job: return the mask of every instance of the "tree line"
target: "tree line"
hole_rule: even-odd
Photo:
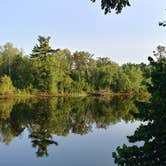
[[[24,90],[33,93],[39,92],[51,94],[57,94],[85,93],[102,91],[115,92],[115,93],[120,92],[144,92],[146,89],[146,82],[150,81],[149,77],[151,68],[149,65],[143,64],[133,64],[129,63],[121,66],[106,57],[101,57],[97,59],[93,58],[93,54],[83,51],[77,51],[73,53],[68,49],[55,49],[51,48],[50,43],[50,37],[38,36],[38,44],[35,45],[30,55],[25,55],[23,51],[16,48],[10,43],[8,43],[0,47],[0,94],[6,94],[18,92],[18,90]]]

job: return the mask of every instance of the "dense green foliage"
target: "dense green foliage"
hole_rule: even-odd
[[[145,85],[148,80],[148,74],[150,67],[142,64],[138,65],[132,64],[127,64],[120,66],[112,61],[108,58],[101,58],[95,59],[92,54],[82,51],[77,51],[72,53],[67,49],[62,50],[60,49],[52,49],[49,43],[50,37],[46,38],[40,35],[38,39],[39,44],[35,45],[30,56],[23,54],[19,49],[15,48],[12,44],[8,43],[1,47],[0,54],[0,77],[6,76],[10,77],[15,88],[28,91],[32,93],[37,92],[41,92],[47,94],[57,94],[85,93],[101,91],[102,90],[110,92],[138,92],[145,91],[146,87]]]
[[[29,99],[24,101],[6,100],[0,100],[0,141],[6,144],[11,143],[13,139],[21,135],[27,129],[30,140],[33,146],[36,150],[36,155],[40,157],[48,155],[48,145],[58,145],[58,142],[56,142],[56,136],[66,136],[72,133],[84,135],[92,131],[95,125],[95,128],[106,128],[110,126],[108,125],[114,124],[122,120],[126,122],[134,120],[130,112],[138,112],[137,108],[134,103],[134,99],[130,97],[126,98],[122,97],[115,97],[105,100],[98,98],[83,97],[79,98],[73,97],[59,97],[55,98],[38,100],[34,100]]]
[[[152,84],[148,85],[148,89],[152,96],[149,103],[139,103],[140,108],[140,112],[134,115],[139,118],[146,123],[142,124],[135,132],[134,135],[128,137],[130,143],[135,143],[139,141],[143,141],[142,142],[141,146],[129,146],[123,145],[123,147],[118,147],[116,153],[113,153],[113,157],[115,158],[115,163],[122,166],[145,165],[149,165],[153,166],[160,165],[166,165],[166,127],[165,129],[166,123],[166,111],[165,113],[166,105],[166,58],[165,56],[166,52],[164,47],[158,47],[155,53],[155,60],[149,56],[149,60],[152,66],[151,79]]]
[[[13,94],[15,91],[15,89],[10,78],[11,77],[9,77],[5,75],[2,77],[1,76],[0,83],[0,94]]]

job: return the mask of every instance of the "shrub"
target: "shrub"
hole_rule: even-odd
[[[0,80],[0,94],[6,95],[9,94],[13,94],[15,90],[15,89],[13,85],[10,77],[6,75],[5,75],[1,77]]]

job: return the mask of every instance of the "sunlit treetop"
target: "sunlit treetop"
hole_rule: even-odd
[[[33,49],[32,51],[31,58],[33,58],[37,57],[42,54],[43,55],[49,55],[59,50],[53,50],[50,45],[50,41],[51,37],[50,36],[46,37],[42,36],[38,36],[38,43],[40,44],[36,44]]]
[[[106,14],[111,13],[112,10],[115,10],[116,14],[122,13],[121,12],[124,7],[130,6],[130,4],[129,0],[101,0],[101,9],[104,10],[105,15]],[[91,0],[92,2],[96,2],[98,0]]]

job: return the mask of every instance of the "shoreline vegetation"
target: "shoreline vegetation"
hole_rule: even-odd
[[[7,99],[20,98],[24,98],[26,99],[31,98],[35,98],[39,99],[46,98],[63,97],[90,97],[105,98],[116,97],[114,96],[121,97],[134,97],[149,98],[150,96],[150,94],[146,92],[147,93],[143,93],[127,92],[117,92],[119,93],[111,92],[113,93],[107,92],[95,92],[87,93],[73,94],[75,93],[71,94],[65,94],[67,93],[61,94],[62,93],[56,94],[40,93],[36,94],[32,94],[24,92],[12,94],[0,94],[0,99]]]
[[[151,80],[150,76],[151,70],[151,66],[143,63],[139,64],[135,64],[129,63],[121,65],[114,62],[107,57],[93,58],[93,54],[83,51],[77,51],[73,53],[67,49],[53,49],[50,45],[50,37],[38,36],[38,44],[35,45],[30,55],[26,55],[23,51],[16,48],[10,43],[7,43],[0,47],[0,98],[25,97],[34,97],[38,98],[64,96],[89,96],[98,97],[121,96],[147,96],[148,91],[147,88],[147,84],[151,84]]]

